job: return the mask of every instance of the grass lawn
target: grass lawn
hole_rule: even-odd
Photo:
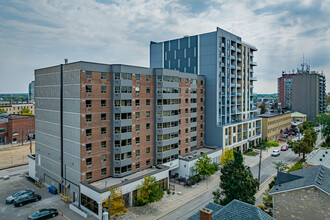
[[[258,155],[258,153],[253,151],[247,151],[249,152],[245,153],[245,155],[250,156],[254,156]]]
[[[303,164],[303,160],[301,160],[299,161],[290,168],[287,172],[295,171],[301,169],[303,169],[302,162]]]

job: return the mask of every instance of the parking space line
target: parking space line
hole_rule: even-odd
[[[67,220],[71,220],[70,219],[61,212],[58,210],[59,215],[62,215],[63,214],[63,218],[64,216]],[[49,203],[45,201],[42,201],[46,203],[53,208],[57,210],[56,208]]]

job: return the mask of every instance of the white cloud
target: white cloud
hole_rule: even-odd
[[[255,91],[261,93],[276,92],[277,80],[283,70],[296,68],[300,63],[303,54],[314,63],[318,63],[317,69],[330,72],[329,65],[322,58],[329,58],[330,39],[329,18],[319,16],[330,14],[329,4],[323,4],[315,16],[307,9],[316,5],[314,1],[306,0],[294,8],[288,7],[296,1],[275,1],[267,0],[255,2],[251,0],[237,1],[210,1],[208,6],[202,12],[192,13],[186,4],[181,1],[162,0],[152,1],[137,0],[133,1],[117,0],[112,3],[104,4],[89,0],[54,1],[32,0],[15,0],[12,5],[0,3],[0,11],[12,15],[7,17],[0,16],[0,51],[2,58],[0,64],[3,68],[1,75],[0,92],[26,92],[28,81],[33,79],[33,69],[57,64],[67,57],[72,61],[83,60],[110,63],[122,63],[145,66],[149,66],[149,41],[158,41],[206,32],[215,31],[217,26],[241,36],[243,40],[256,46],[259,50],[254,57],[259,66],[254,70],[258,80],[255,84]],[[19,83],[13,83],[18,78],[23,80]]]

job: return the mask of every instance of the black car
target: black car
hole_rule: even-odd
[[[40,210],[39,210],[35,212],[29,216],[28,217],[27,219],[30,220],[35,220],[46,219],[53,218],[58,215],[58,211],[55,209],[42,209]]]
[[[30,194],[32,195],[25,194],[27,195],[23,195],[18,197],[14,200],[14,205],[17,206],[23,206],[25,204],[33,202],[37,202],[37,201],[41,200],[41,196],[37,194]]]
[[[20,196],[28,194],[26,195],[29,195],[34,194],[34,190],[24,190],[20,191],[6,198],[6,203],[9,204],[13,203],[13,202],[16,198]]]

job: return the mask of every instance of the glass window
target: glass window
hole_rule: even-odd
[[[148,105],[149,107],[150,103],[150,99],[146,99],[146,105]]]
[[[140,106],[140,100],[135,100],[135,104],[136,106]]]
[[[135,167],[137,168],[135,169],[140,169],[140,162],[136,162]]]
[[[101,134],[106,134],[106,127],[102,127],[101,130]]]
[[[135,127],[136,131],[140,131],[140,125],[135,125]]]
[[[92,129],[86,129],[86,136],[91,136],[92,134]]]
[[[102,121],[106,120],[106,113],[102,113],[104,114],[101,114],[101,119]]]
[[[92,86],[90,85],[86,85],[86,93],[91,93],[92,91]]]
[[[101,86],[101,93],[106,93],[106,86]]]
[[[140,74],[136,74],[135,76],[135,80],[140,80]]]
[[[150,81],[151,77],[152,76],[148,75],[146,77],[146,81]]]
[[[106,141],[102,141],[101,144],[101,148],[106,148]]]
[[[87,174],[86,172],[86,180],[92,179],[92,172],[88,172]]]
[[[135,144],[140,144],[140,137],[136,137],[135,142],[137,143]]]
[[[150,142],[150,135],[147,135],[146,137],[146,141],[149,142]]]
[[[146,111],[146,118],[150,118],[151,113],[149,112],[151,111]]]
[[[106,79],[107,77],[106,78],[106,73],[105,72],[101,72],[101,79]]]
[[[146,125],[146,129],[149,130],[150,128],[150,123],[147,123]]]
[[[93,144],[89,143],[87,144],[86,145],[86,151],[91,151],[92,149],[92,145]]]
[[[92,72],[90,71],[86,71],[86,77],[87,79],[91,79],[92,77]]]
[[[102,168],[101,171],[101,176],[107,175],[106,174],[106,168]]]
[[[86,122],[88,122],[92,121],[92,115],[90,114],[88,115],[86,115]]]
[[[108,155],[104,154],[102,155],[101,156],[101,162],[106,162],[107,158],[107,156]]]
[[[146,162],[146,165],[149,166],[150,164],[150,160],[149,158]]]
[[[136,93],[140,93],[140,87],[135,87],[135,91]]]
[[[136,156],[140,156],[140,150],[136,150]]]
[[[106,100],[101,100],[101,107],[105,107],[106,105]],[[118,101],[117,99],[116,101]]]
[[[150,152],[150,147],[146,148],[146,153],[149,154]]]
[[[140,118],[140,112],[136,112],[135,114],[135,118]]]
[[[87,166],[92,165],[92,158],[87,158],[86,160],[86,164]]]
[[[150,93],[150,87],[146,87],[146,93]]]

